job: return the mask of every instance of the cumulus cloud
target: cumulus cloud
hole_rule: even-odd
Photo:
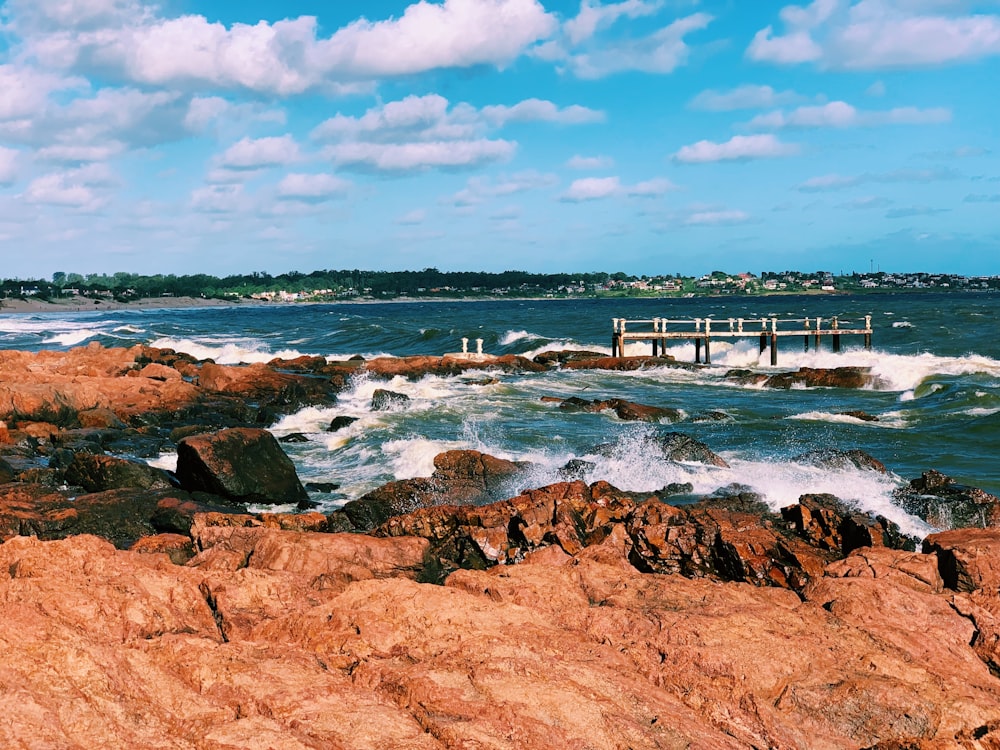
[[[573,45],[577,45],[591,38],[598,30],[609,27],[621,18],[634,19],[658,13],[663,6],[663,1],[647,2],[640,0],[626,0],[622,2],[602,5],[591,0],[582,0],[578,15],[565,23],[563,29],[569,42]]]
[[[862,111],[843,101],[834,101],[821,105],[800,107],[788,112],[780,110],[756,116],[746,126],[751,129],[815,128],[830,127],[840,128],[869,126],[938,124],[950,122],[952,117],[951,109],[937,108],[922,109],[914,107],[900,107],[882,111]]]
[[[492,105],[478,109],[464,102],[453,106],[445,97],[435,94],[411,96],[374,107],[357,117],[338,114],[319,124],[312,132],[312,139],[324,141],[341,141],[323,150],[326,156],[344,165],[363,165],[369,168],[400,171],[411,169],[468,167],[511,158],[516,148],[516,143],[487,137],[492,131],[512,122],[547,122],[569,125],[597,122],[604,120],[603,112],[576,105],[561,107],[546,100],[528,99],[513,105]]]
[[[231,184],[229,185],[211,185],[193,190],[191,198],[191,208],[198,212],[217,214],[235,213],[246,209],[248,204],[242,184]]]
[[[304,173],[289,173],[277,184],[277,194],[279,198],[307,202],[323,202],[347,192],[351,186],[350,182],[327,173],[308,174]]]
[[[813,62],[828,68],[860,70],[916,67],[973,60],[1000,54],[1000,15],[964,13],[964,2],[916,3],[909,0],[815,0],[807,6],[789,5],[781,10],[784,34],[769,26],[757,32],[747,50],[750,59],[781,64],[791,64]]]
[[[701,92],[691,100],[688,106],[692,109],[698,110],[719,112],[746,109],[760,109],[785,105],[799,101],[804,98],[793,91],[777,91],[769,85],[753,85],[747,84],[726,91],[706,90]]]
[[[639,197],[658,197],[677,189],[672,182],[664,178],[657,178],[637,183],[633,185],[623,185],[618,177],[609,177],[601,178],[590,177],[574,180],[563,194],[558,197],[562,202],[583,202],[616,196]]]
[[[442,141],[403,143],[348,142],[330,146],[324,149],[324,155],[341,165],[352,167],[365,167],[385,171],[408,171],[432,168],[467,168],[493,162],[509,160],[516,150],[516,144],[503,140],[478,139],[462,141]]]
[[[279,137],[267,137],[256,139],[245,137],[228,148],[218,159],[219,167],[230,170],[254,170],[263,168],[287,165],[300,160],[301,156],[299,146],[290,134]]]
[[[28,203],[65,207],[87,212],[98,210],[107,203],[107,198],[102,188],[107,188],[116,184],[116,179],[108,167],[101,163],[75,169],[42,175],[31,181],[25,190],[23,197]]]
[[[770,134],[747,136],[735,136],[728,141],[720,143],[705,140],[683,147],[672,156],[675,161],[683,163],[706,163],[722,161],[743,161],[755,159],[784,157],[798,154],[801,148],[796,144],[785,143]]]
[[[130,2],[113,3],[102,0],[44,0],[42,14],[27,11],[33,4],[20,0],[17,8],[20,27],[33,32],[26,45],[28,53],[48,66],[69,69],[103,69],[143,85],[202,86],[245,89],[287,95],[327,86],[348,85],[382,76],[407,75],[436,69],[486,64],[502,67],[517,58],[528,46],[551,35],[558,25],[537,0],[446,0],[442,3],[417,2],[407,7],[400,17],[382,21],[358,20],[321,39],[316,18],[308,16],[250,25],[238,23],[227,26],[195,14],[165,19]]]

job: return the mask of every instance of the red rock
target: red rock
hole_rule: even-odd
[[[981,529],[957,529],[929,535],[924,541],[923,548],[926,553],[936,555],[944,582],[948,588],[962,592],[984,590],[993,595],[1000,595],[1000,528]]]
[[[875,385],[876,381],[871,372],[871,368],[859,367],[842,367],[822,369],[804,367],[794,372],[788,373],[781,373],[768,377],[762,383],[767,388],[788,389],[794,386],[837,388],[857,389]]]
[[[160,534],[141,538],[131,545],[129,551],[147,554],[166,554],[173,563],[181,565],[190,560],[195,554],[194,546],[191,537],[178,534]]]
[[[674,358],[670,356],[659,357],[645,356],[637,356],[633,357],[606,357],[591,359],[570,360],[563,363],[563,368],[573,370],[588,370],[631,371],[654,367],[660,367],[675,362]]]

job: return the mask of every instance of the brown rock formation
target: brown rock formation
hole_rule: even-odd
[[[571,412],[586,412],[595,413],[609,410],[615,412],[618,417],[624,421],[667,422],[679,421],[683,415],[676,409],[647,405],[616,398],[587,400],[576,397],[570,397],[563,399],[556,399],[561,410]],[[543,396],[543,401],[552,400]]]
[[[805,591],[806,601],[787,591],[639,573],[626,563],[619,534],[575,557],[540,550],[520,565],[454,572],[443,587],[415,582],[427,548],[422,540],[308,534],[253,528],[219,528],[187,566],[171,565],[165,555],[117,551],[91,536],[50,543],[23,538],[0,545],[3,665],[0,671],[0,744],[7,747],[344,748],[500,748],[993,747],[1000,738],[1000,684],[970,645],[976,625],[949,604],[953,592],[941,591],[934,556],[874,549],[834,564]]]

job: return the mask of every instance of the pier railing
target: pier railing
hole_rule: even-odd
[[[818,351],[822,339],[829,336],[833,352],[840,351],[842,335],[863,335],[865,349],[871,350],[872,334],[871,315],[864,317],[863,327],[856,322],[833,317],[827,320],[821,317],[805,318],[704,318],[684,319],[654,318],[645,320],[613,319],[612,357],[624,356],[626,342],[647,341],[652,342],[652,355],[656,356],[664,351],[668,341],[681,340],[693,341],[695,345],[695,362],[700,364],[704,347],[704,364],[711,364],[711,340],[716,339],[759,338],[759,350],[762,354],[770,346],[770,365],[777,366],[778,342],[780,337],[803,336],[805,352],[809,350],[810,337]]]

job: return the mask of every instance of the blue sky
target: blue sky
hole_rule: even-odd
[[[607,270],[641,274],[779,270],[1000,272],[1000,0],[824,0],[787,4],[765,0],[582,0],[300,1],[7,0],[0,4],[0,244],[4,277],[48,277],[54,272],[212,273],[308,271],[325,268],[574,271]]]

